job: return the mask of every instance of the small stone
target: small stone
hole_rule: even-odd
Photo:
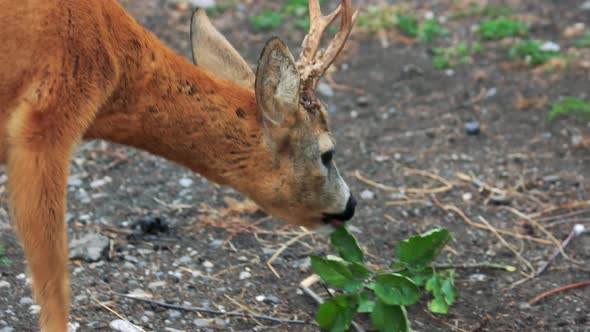
[[[464,193],[462,196],[463,201],[470,201],[472,198],[472,194],[470,193]]]
[[[160,281],[155,281],[148,284],[148,288],[150,289],[154,289],[166,286],[166,282],[162,280]]]
[[[272,296],[267,296],[264,302],[268,304],[279,304],[281,302],[279,297],[275,296],[270,295]]]
[[[368,106],[369,102],[369,98],[366,96],[359,96],[357,99],[357,105],[361,107],[364,107]]]
[[[583,145],[584,141],[584,139],[582,135],[580,134],[575,134],[571,136],[571,142],[572,146],[577,147]]]
[[[80,323],[76,322],[72,322],[68,323],[68,332],[77,332],[78,328],[80,327]]]
[[[13,332],[15,331],[14,328],[13,328],[10,326],[6,326],[2,328],[1,327],[0,332]]]
[[[250,278],[252,276],[250,272],[244,271],[242,271],[239,276],[240,281],[241,280],[244,280]]]
[[[38,305],[31,305],[29,308],[29,310],[32,315],[36,315],[40,313],[41,309],[42,308]]]
[[[206,261],[202,263],[203,267],[208,268],[206,269],[210,269],[214,267],[214,264],[209,261]]]
[[[77,187],[82,186],[83,182],[82,180],[74,176],[68,178],[68,186],[75,186]]]
[[[211,321],[210,319],[198,318],[193,321],[193,324],[198,327],[207,327],[210,325]]]
[[[542,180],[547,183],[553,184],[559,182],[561,178],[559,175],[555,174],[553,175],[548,175],[543,177]]]
[[[191,257],[187,256],[183,256],[179,258],[178,261],[179,264],[187,264],[191,263],[192,260]]]
[[[397,113],[397,109],[395,107],[392,107],[388,108],[388,113],[391,114],[395,114]]]
[[[179,180],[179,184],[185,188],[193,186],[194,182],[192,179],[188,178],[182,178]]]
[[[16,278],[16,279],[21,280],[22,280],[26,279],[26,275],[23,273],[21,273],[17,275]]]
[[[531,306],[526,302],[522,302],[518,304],[518,308],[522,310],[525,309],[529,309]]]
[[[560,51],[560,47],[557,43],[550,41],[545,41],[539,48],[539,50],[543,51],[554,52],[558,52]]]
[[[123,320],[119,319],[110,322],[109,325],[114,331],[125,332],[138,332],[142,331],[139,328],[132,324]]]
[[[362,200],[373,200],[375,198],[375,194],[371,191],[367,189],[365,190],[363,190],[360,195]]]
[[[256,301],[261,302],[262,302],[267,298],[263,295],[259,295],[255,297]]]
[[[11,286],[9,282],[3,280],[1,281],[0,282],[0,288],[9,288]]]
[[[583,3],[580,7],[581,10],[589,10],[590,12],[590,1],[587,1]]]
[[[215,7],[216,3],[216,1],[214,0],[188,0],[189,3],[193,6],[199,8],[210,8]]]
[[[480,132],[480,124],[479,122],[474,120],[470,120],[470,121],[465,122],[464,127],[466,134],[471,136],[478,135]]]
[[[29,305],[33,304],[33,302],[32,298],[28,297],[24,297],[20,299],[19,303],[22,305]]]
[[[87,233],[81,237],[73,239],[70,243],[69,248],[69,255],[70,259],[82,259],[89,262],[96,262],[102,258],[108,249],[110,242],[109,238],[100,234],[94,233]]]
[[[182,316],[181,312],[177,310],[171,310],[167,312],[170,319],[174,319],[178,318]]]
[[[218,326],[223,326],[227,325],[227,322],[225,320],[218,318],[217,317],[214,321],[215,325]]]
[[[483,274],[473,274],[469,276],[469,280],[474,281],[476,281],[481,282],[486,280],[487,278],[487,276]]]
[[[327,84],[322,82],[318,84],[317,89],[318,93],[327,98],[330,98],[334,96],[334,90]]]
[[[351,111],[350,114],[351,118],[355,119],[356,118],[358,117],[358,112],[355,110]]]

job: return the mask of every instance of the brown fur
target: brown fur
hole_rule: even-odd
[[[137,23],[113,0],[12,1],[0,0],[0,152],[0,159],[7,164],[12,218],[24,249],[32,277],[35,298],[42,307],[40,322],[41,331],[66,331],[69,302],[67,239],[64,217],[69,160],[73,149],[80,139],[104,139],[142,149],[176,162],[220,184],[230,185],[253,199],[270,212],[291,222],[313,227],[320,223],[322,204],[332,199],[327,193],[316,194],[326,180],[319,170],[319,136],[330,138],[325,111],[311,113],[294,104],[288,117],[298,124],[274,130],[281,133],[281,149],[272,148],[276,135],[268,135],[252,88],[226,79],[219,78],[193,65],[166,47]],[[240,82],[252,82],[250,75],[240,72]]]

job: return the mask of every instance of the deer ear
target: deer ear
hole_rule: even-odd
[[[286,120],[295,119],[295,114],[298,109],[300,77],[294,60],[286,45],[279,39],[275,37],[269,40],[266,44],[261,54],[256,75],[255,88],[256,98],[258,107],[266,124],[287,126],[291,122]]]
[[[255,77],[253,71],[246,62],[221,33],[213,26],[204,9],[198,9],[193,12],[191,23],[191,36],[193,60],[196,65],[209,72],[221,78],[229,80],[239,84],[247,88],[253,88]]]

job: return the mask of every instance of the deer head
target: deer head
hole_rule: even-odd
[[[318,0],[310,0],[309,7],[311,26],[304,40],[302,52],[297,63],[285,44],[279,38],[271,38],[263,48],[255,75],[240,55],[212,25],[203,10],[194,12],[191,28],[193,59],[199,67],[221,78],[232,81],[248,89],[252,89],[255,96],[262,139],[262,143],[259,148],[265,151],[265,157],[259,156],[254,160],[261,175],[243,180],[257,182],[242,190],[263,208],[275,216],[292,223],[314,228],[324,224],[342,224],[353,216],[356,203],[347,185],[341,176],[333,159],[335,151],[335,142],[328,125],[328,113],[315,94],[317,84],[322,75],[334,61],[346,42],[356,18],[352,10],[350,0],[344,0],[334,12],[326,16],[322,15]],[[325,50],[319,50],[321,37],[326,29],[340,14],[341,18],[340,29]]]

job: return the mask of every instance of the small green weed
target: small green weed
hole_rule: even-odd
[[[210,7],[206,9],[207,14],[212,17],[222,14],[227,11],[235,7],[236,7],[237,4],[235,0],[228,0],[230,1],[218,2],[217,2],[215,6]]]
[[[433,19],[428,19],[421,27],[420,34],[422,40],[426,42],[430,42],[439,36],[443,36],[448,34],[448,31],[441,27],[437,20]]]
[[[573,43],[574,47],[579,48],[586,48],[590,47],[590,30],[586,31],[583,37],[574,41]]]
[[[12,263],[12,261],[4,256],[5,256],[5,248],[3,244],[0,244],[0,264],[8,265]]]
[[[497,18],[499,19],[489,20],[483,21],[480,25],[479,30],[482,38],[488,40],[497,40],[508,37],[524,36],[528,34],[528,26],[524,23],[519,21],[513,20],[506,18]]]
[[[416,17],[412,14],[405,14],[400,13],[396,14],[397,24],[397,28],[404,34],[409,37],[414,38],[418,37],[420,30],[420,25]]]
[[[452,14],[450,18],[457,19],[473,16],[481,16],[495,18],[501,17],[508,16],[512,15],[513,11],[511,7],[505,6],[496,6],[490,5],[482,7],[480,5],[478,2],[470,2],[467,7]]]
[[[472,56],[480,52],[481,52],[481,44],[477,43],[473,43],[470,47],[465,43],[459,43],[456,47],[442,48],[435,48],[433,52],[434,56],[432,61],[435,68],[440,69],[446,69],[451,68],[459,64],[468,63]]]
[[[278,13],[270,10],[264,10],[258,14],[250,17],[249,20],[250,25],[253,31],[258,32],[265,30],[270,30],[278,27],[281,25],[283,17],[282,13]]]
[[[367,31],[374,33],[380,30],[394,28],[396,25],[395,16],[392,11],[390,6],[380,6],[372,5],[367,8],[366,12],[361,13],[358,18],[357,23],[360,28]]]
[[[590,103],[584,100],[574,97],[566,96],[559,101],[553,104],[550,112],[548,115],[548,121],[551,122],[559,115],[573,114],[579,117],[586,119],[590,119]]]
[[[540,65],[553,58],[564,57],[558,51],[552,50],[543,50],[542,47],[544,43],[542,41],[534,40],[526,40],[519,43],[514,46],[509,50],[509,54],[512,58],[524,61],[526,63],[530,66],[536,66]]]
[[[340,257],[331,256],[325,257],[311,256],[312,267],[322,280],[331,286],[341,290],[341,294],[333,297],[319,306],[316,321],[320,327],[331,332],[343,332],[349,329],[357,313],[370,314],[373,327],[382,332],[397,331],[402,332],[411,331],[405,307],[417,303],[421,295],[421,287],[433,297],[428,305],[429,311],[437,313],[447,313],[449,306],[455,302],[457,290],[454,284],[454,273],[448,270],[436,271],[432,266],[432,262],[452,238],[451,234],[445,229],[436,229],[399,242],[396,251],[397,259],[389,268],[373,271],[363,263],[364,255],[353,236],[344,227],[332,232],[331,242]]]

